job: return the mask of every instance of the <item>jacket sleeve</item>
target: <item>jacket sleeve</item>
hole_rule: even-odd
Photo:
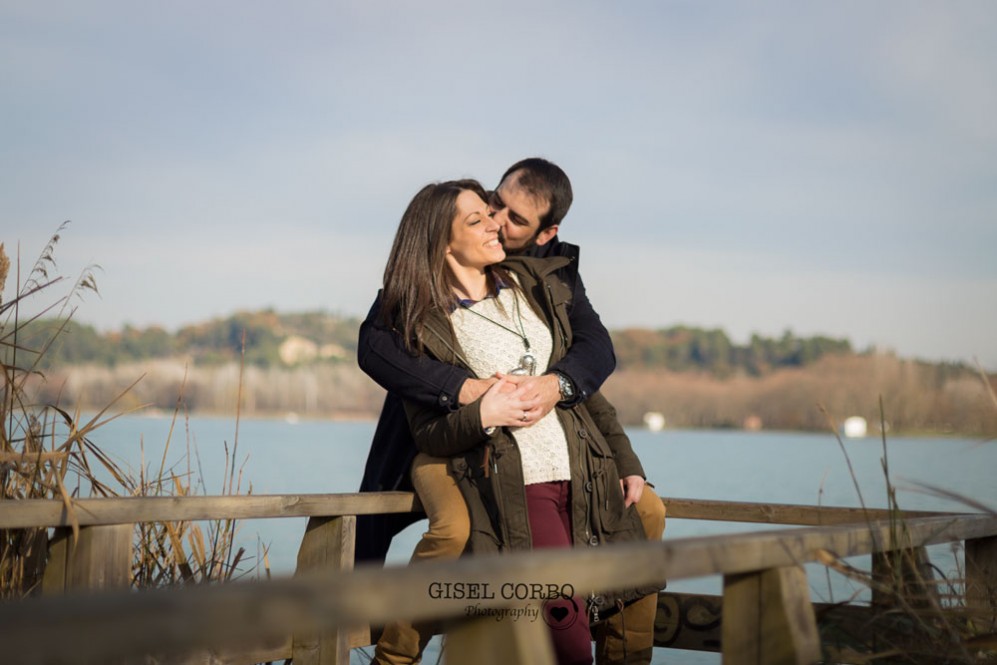
[[[359,330],[358,347],[358,363],[361,369],[384,389],[399,395],[405,400],[449,410],[459,408],[458,396],[463,383],[469,376],[466,371],[456,366],[438,361],[425,355],[414,356],[405,348],[399,334],[380,323],[380,292]]]
[[[589,301],[580,275],[575,273],[571,305],[567,312],[572,331],[572,344],[566,355],[548,369],[568,376],[575,388],[575,398],[566,402],[569,406],[587,399],[597,392],[616,367],[616,360],[610,335]]]
[[[618,473],[621,478],[633,475],[638,475],[647,479],[637,454],[633,451],[630,441],[618,419],[616,410],[601,392],[595,392],[584,404],[597,428],[605,439],[613,453]]]
[[[481,425],[479,400],[455,410],[442,413],[437,409],[409,401],[404,402],[411,432],[417,449],[429,455],[437,457],[451,457],[467,451],[485,442],[490,438]]]

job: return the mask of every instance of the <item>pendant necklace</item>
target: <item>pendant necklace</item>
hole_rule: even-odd
[[[520,337],[523,342],[525,350],[519,361],[519,365],[508,373],[511,375],[533,375],[536,367],[536,359],[531,350],[531,346],[524,327],[520,311],[518,294],[513,291],[514,309],[519,330],[513,329],[470,308],[470,306],[461,302],[461,306],[464,310],[477,316],[499,327]]]

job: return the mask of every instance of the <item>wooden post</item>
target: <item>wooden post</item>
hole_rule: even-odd
[[[872,558],[872,577],[874,584],[872,590],[872,607],[878,612],[887,611],[897,605],[896,598],[902,596],[909,607],[917,609],[928,609],[942,606],[929,556],[924,546],[888,552],[873,553]]]
[[[79,538],[74,542],[72,529],[59,527],[49,545],[49,558],[42,584],[43,595],[59,594],[72,590],[97,590],[129,587],[131,580],[131,571],[133,524],[119,524],[115,525],[82,527],[79,531]]]
[[[325,570],[348,571],[354,568],[356,516],[310,517],[298,554],[296,573]],[[348,627],[339,626],[334,629],[315,631],[303,629],[294,633],[292,645],[292,658],[296,665],[349,665],[350,655],[350,631]]]
[[[444,662],[450,665],[473,663],[477,665],[506,665],[513,663],[520,665],[554,665],[556,661],[549,628],[543,620],[515,619],[506,617],[496,620],[493,616],[464,620],[448,631],[444,646]]]
[[[979,630],[984,633],[997,631],[997,536],[966,540],[965,546],[966,594],[966,606],[971,610],[979,613]]]
[[[871,556],[871,579],[873,583],[871,587],[871,606],[879,610],[885,610],[894,604],[892,596],[885,589],[893,588],[893,563],[891,558],[892,552],[873,552]]]
[[[820,641],[813,610],[809,597],[809,586],[804,569],[800,566],[769,569],[751,573],[724,576],[723,616],[721,629],[723,658],[724,665],[802,665],[812,663],[820,659]]]

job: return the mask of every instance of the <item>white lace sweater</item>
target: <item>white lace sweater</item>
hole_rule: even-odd
[[[536,359],[535,375],[540,375],[546,371],[552,348],[551,334],[546,325],[513,288],[502,288],[497,297],[490,297],[476,303],[457,308],[450,316],[460,345],[471,368],[479,378],[486,378],[498,372],[508,373],[519,366],[526,351],[520,326],[529,342],[530,352]],[[565,434],[556,413],[552,411],[531,427],[512,428],[512,434],[520,450],[525,485],[570,479],[570,465]]]

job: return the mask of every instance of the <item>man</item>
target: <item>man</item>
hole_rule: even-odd
[[[571,263],[558,274],[573,292],[569,310],[572,338],[569,353],[543,376],[506,377],[524,387],[534,406],[524,415],[529,426],[557,406],[566,408],[588,399],[598,427],[612,447],[627,505],[636,504],[648,539],[660,539],[664,526],[664,506],[656,495],[645,487],[644,473],[613,410],[597,390],[615,367],[615,358],[608,333],[591,306],[577,270],[578,247],[558,241],[557,232],[573,198],[569,179],[559,167],[543,159],[531,158],[515,163],[503,176],[489,203],[494,217],[503,227],[503,244],[507,253],[570,257]],[[375,303],[360,330],[358,357],[361,368],[389,391],[379,420],[360,491],[412,490],[409,472],[416,452],[402,405],[402,398],[433,405],[441,410],[454,409],[478,399],[498,378],[478,379],[453,366],[408,354],[397,335],[378,325],[379,301]],[[650,595],[600,625],[596,640],[599,662],[650,662],[656,597]],[[405,514],[384,516],[359,516],[357,524],[357,561],[383,560],[393,535],[420,516]],[[452,522],[443,526],[426,558],[451,558],[460,554],[468,527],[465,510],[456,510]],[[394,640],[422,638],[410,626],[404,636],[393,635]],[[402,655],[396,661],[385,655],[384,662],[411,662]],[[411,654],[422,648],[413,643],[405,646]],[[625,643],[622,626],[627,626]]]

